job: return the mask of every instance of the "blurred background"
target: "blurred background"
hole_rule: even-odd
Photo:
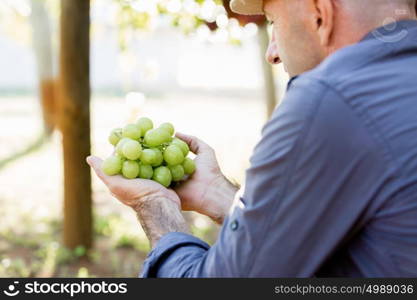
[[[142,116],[150,117],[155,123],[172,122],[178,131],[200,137],[215,149],[224,174],[232,181],[242,184],[252,151],[260,137],[261,129],[282,97],[288,78],[280,66],[269,66],[264,58],[270,32],[263,16],[247,17],[231,14],[227,0],[1,0],[0,8],[0,277],[136,277],[149,249],[149,244],[132,211],[118,203],[90,171],[84,159],[90,153],[106,158],[113,150],[107,139],[110,131]],[[218,227],[205,217],[192,213],[185,213],[194,234],[212,244],[216,239]]]

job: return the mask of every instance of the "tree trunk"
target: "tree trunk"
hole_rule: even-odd
[[[88,248],[92,246],[92,212],[91,179],[90,170],[85,160],[90,153],[90,111],[89,107],[90,97],[89,62],[89,56],[90,0],[61,0],[60,39],[59,114],[59,126],[62,132],[62,136],[64,163],[64,244],[70,248],[81,246]]]
[[[43,1],[39,0],[31,0],[31,7],[32,11],[31,15],[32,33],[32,40],[38,69],[39,87],[40,103],[42,111],[45,131],[48,135],[52,132],[55,126],[55,105],[56,101],[55,90],[55,84],[53,68],[53,61],[54,59],[52,47],[52,37],[51,22]]]
[[[258,32],[259,46],[262,66],[264,77],[265,100],[266,108],[266,116],[268,120],[274,111],[277,104],[276,88],[272,66],[267,62],[265,58],[265,54],[267,50],[269,42],[269,38],[266,26],[262,25],[257,28],[259,28]]]

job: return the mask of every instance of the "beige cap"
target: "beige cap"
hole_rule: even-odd
[[[231,10],[236,13],[244,15],[262,15],[264,14],[263,9],[263,0],[231,0],[230,5]]]

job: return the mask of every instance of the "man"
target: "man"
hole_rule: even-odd
[[[262,138],[254,151],[242,195],[236,196],[234,207],[228,215],[236,189],[220,172],[213,150],[197,138],[179,134],[197,155],[197,171],[191,180],[175,191],[165,189],[154,182],[139,180],[131,181],[118,177],[106,177],[100,170],[101,159],[92,157],[87,160],[115,196],[136,211],[153,248],[144,265],[143,277],[304,277],[315,276],[384,277],[417,276],[417,26],[415,0],[244,0],[233,0],[231,6],[235,11],[247,14],[264,13],[273,25],[273,35],[266,58],[272,63],[283,63],[292,78],[284,100],[263,130]],[[212,247],[188,234],[188,228],[180,212],[181,208],[202,213],[223,224],[218,240]]]

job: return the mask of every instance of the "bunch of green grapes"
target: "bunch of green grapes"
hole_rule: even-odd
[[[104,173],[111,176],[120,174],[129,179],[140,178],[153,180],[168,188],[172,183],[184,180],[195,172],[196,166],[194,161],[188,157],[190,150],[186,142],[174,136],[175,131],[174,126],[170,123],[165,123],[154,129],[153,121],[148,118],[140,118],[136,123],[127,125],[123,128],[117,128],[111,131],[109,137],[109,141],[115,148],[114,154],[105,160],[102,165],[102,169]]]

